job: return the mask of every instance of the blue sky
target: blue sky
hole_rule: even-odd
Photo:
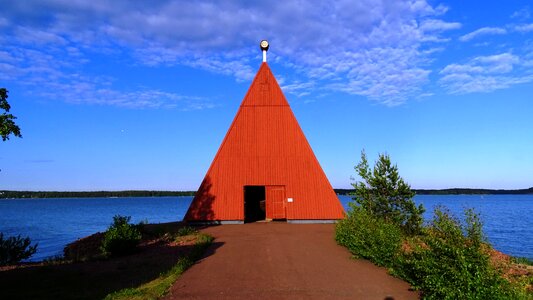
[[[194,190],[199,186],[261,62],[258,42],[266,37],[270,42],[268,61],[333,187],[348,188],[361,152],[365,148],[371,162],[384,151],[398,164],[402,176],[415,188],[527,188],[533,186],[533,8],[527,1],[341,1],[320,5],[312,1],[285,1],[281,4],[265,1],[102,1],[98,0],[0,1],[0,86],[9,89],[9,100],[24,137],[0,143],[0,189],[23,190],[120,190],[127,189]]]

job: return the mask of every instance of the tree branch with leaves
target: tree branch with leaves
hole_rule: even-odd
[[[20,128],[15,124],[14,120],[17,119],[15,116],[9,113],[11,107],[7,101],[8,95],[8,90],[4,88],[0,88],[0,109],[5,110],[0,116],[0,135],[3,141],[7,141],[12,133],[16,137],[22,137],[20,133]]]

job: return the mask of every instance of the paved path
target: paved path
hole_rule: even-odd
[[[184,273],[171,289],[167,299],[382,299],[418,299],[418,294],[409,290],[408,284],[387,274],[385,269],[377,267],[364,260],[354,260],[346,249],[336,244],[334,240],[334,224],[327,224],[251,223],[253,224],[213,226],[203,230],[216,238],[214,243],[208,251],[207,256]]]

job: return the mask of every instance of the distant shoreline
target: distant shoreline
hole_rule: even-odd
[[[522,195],[533,194],[533,187],[532,187],[528,189],[505,190],[503,189],[483,189],[461,188],[439,189],[412,189],[418,195]],[[335,189],[335,193],[342,195],[347,195],[352,193],[355,191],[352,189]]]
[[[112,198],[135,197],[155,197],[178,196],[194,196],[195,191],[145,191],[141,190],[121,191],[44,191],[16,191],[0,190],[0,199],[23,198]]]
[[[177,196],[194,196],[197,191],[146,191],[142,190],[120,191],[32,191],[18,191],[0,190],[0,199],[25,198],[111,198],[134,197],[154,197]],[[505,190],[501,189],[496,190],[490,189],[450,188],[452,189],[412,189],[418,195],[506,195],[522,195],[533,194],[533,187],[526,189]],[[338,195],[347,195],[353,193],[354,189],[333,189]]]

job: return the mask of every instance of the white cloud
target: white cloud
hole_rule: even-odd
[[[18,41],[25,43],[37,45],[53,44],[56,45],[64,45],[68,42],[64,38],[56,34],[40,30],[37,30],[33,28],[22,27],[18,27],[15,34]]]
[[[410,52],[406,49],[382,48],[373,48],[362,53],[354,54],[349,67],[348,77],[349,81],[346,83],[333,83],[329,87],[335,90],[340,90],[352,94],[363,95],[389,106],[395,106],[403,103],[408,98],[417,96],[421,91],[421,85],[427,82],[430,71],[422,68],[418,67],[419,63],[417,55],[417,50],[413,48]]]
[[[34,1],[19,1],[5,8],[5,15],[14,21],[12,27],[13,34],[21,45],[37,44],[48,47],[62,45],[79,49],[70,53],[76,63],[84,63],[80,50],[97,52],[126,54],[139,63],[149,66],[170,65],[185,65],[235,77],[238,80],[249,80],[255,72],[259,58],[257,44],[261,38],[269,38],[272,46],[268,57],[276,57],[297,73],[288,82],[316,82],[310,89],[324,87],[368,97],[385,105],[398,105],[416,96],[427,82],[430,71],[429,61],[436,43],[440,45],[450,39],[444,35],[447,31],[460,28],[462,24],[438,19],[449,9],[443,5],[433,6],[424,0],[392,1],[367,0],[354,2],[346,0],[327,3],[310,1],[288,0],[282,3],[239,1],[170,1],[142,2],[93,0],[89,2],[64,0]],[[26,31],[24,36],[16,33]],[[75,61],[75,55],[81,56]]]
[[[474,61],[486,66],[486,71],[490,73],[507,73],[513,70],[513,65],[519,64],[519,59],[517,56],[510,53],[501,53],[503,54],[475,57]]]
[[[127,90],[119,90],[113,87],[113,78],[103,76],[95,77],[80,74],[77,69],[80,64],[84,63],[85,59],[79,49],[71,47],[53,49],[52,51],[63,57],[60,61],[50,54],[39,50],[18,47],[16,48],[10,47],[0,52],[0,79],[15,81],[24,86],[34,95],[62,101],[69,103],[99,105],[108,105],[129,108],[174,108],[184,110],[202,109],[214,107],[213,103],[205,98],[186,96],[154,89],[131,87]]]
[[[523,20],[531,18],[530,17],[530,10],[528,6],[525,7],[515,12],[511,15],[511,18],[515,19],[519,19]]]
[[[427,19],[429,20],[424,20],[420,25],[420,29],[424,31],[442,31],[458,29],[462,27],[462,24],[457,22],[446,22],[442,20],[436,19]]]
[[[280,86],[284,93],[290,93],[299,97],[305,96],[311,94],[307,91],[315,86],[315,82],[299,82],[297,81],[290,84],[284,85],[283,84]]]
[[[140,90],[129,92],[119,91],[111,89],[95,89],[92,84],[79,83],[77,84],[70,84],[67,86],[59,86],[63,96],[67,102],[76,103],[80,103],[102,105],[109,105],[128,108],[175,108],[183,110],[194,110],[214,107],[214,104],[204,100],[206,99],[191,97],[187,97],[173,93],[164,92],[157,90]],[[53,97],[58,95],[55,90],[49,97]]]
[[[492,35],[502,35],[507,33],[506,29],[495,27],[483,27],[460,37],[459,40],[465,42],[481,36]]]
[[[502,53],[502,54],[486,56],[479,56],[472,59],[467,64],[451,64],[447,66],[440,71],[441,76],[439,83],[452,94],[463,94],[477,92],[488,92],[509,87],[516,84],[531,82],[533,81],[533,74],[528,68],[524,68],[524,65],[519,57],[510,53]]]
[[[98,79],[94,79],[79,77],[72,81],[60,82],[50,82],[48,83],[41,81],[47,89],[38,89],[38,95],[49,98],[61,100],[68,103],[78,104],[105,105],[121,107],[133,109],[157,108],[174,109],[185,110],[183,111],[212,108],[216,105],[210,101],[200,97],[195,97],[185,96],[174,93],[151,89],[141,88],[131,91],[118,90],[97,83]]]
[[[524,33],[533,31],[533,23],[530,24],[520,25],[515,26],[514,30],[515,29],[517,31],[522,32]]]

